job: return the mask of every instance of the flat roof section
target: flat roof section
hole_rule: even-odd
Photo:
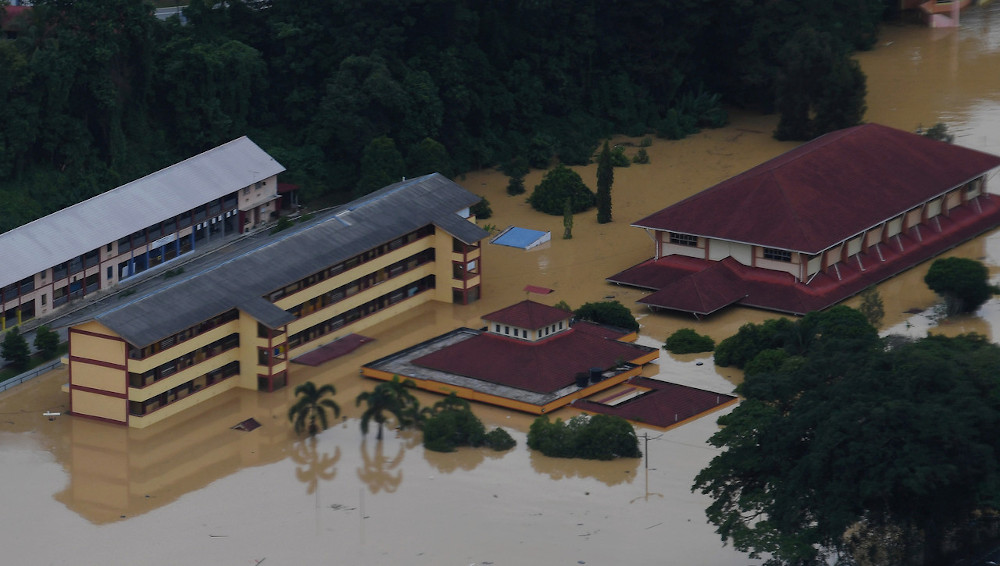
[[[551,232],[546,232],[517,227],[515,226],[510,226],[490,241],[494,244],[523,249],[531,249],[551,240]]]
[[[636,390],[629,398],[617,404],[614,399],[584,400],[576,401],[572,407],[588,412],[618,416],[633,422],[667,429],[736,403],[738,398],[728,394],[718,393],[644,377],[634,377],[626,383]]]

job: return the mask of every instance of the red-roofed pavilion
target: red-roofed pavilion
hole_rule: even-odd
[[[657,291],[639,301],[651,306],[706,315],[733,303],[797,314],[825,308],[1000,224],[1000,198],[985,191],[987,174],[1000,165],[1000,157],[876,124],[866,124],[828,134],[633,223],[651,233],[655,242],[655,257],[608,278],[613,282]]]

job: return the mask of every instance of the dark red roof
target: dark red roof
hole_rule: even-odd
[[[789,273],[744,265],[731,258],[716,261],[673,255],[648,260],[608,278],[610,282],[656,290],[638,302],[661,308],[704,314],[732,303],[735,297],[737,304],[796,314],[802,314],[826,308],[975,236],[1000,225],[1000,196],[985,194],[977,198],[973,206],[960,206],[950,210],[948,216],[935,216],[935,222],[893,237],[888,244],[881,244],[819,273],[806,283],[796,281]]]
[[[628,383],[637,387],[650,388],[649,392],[642,394],[617,405],[606,405],[599,402],[586,400],[576,401],[573,406],[584,411],[619,416],[628,420],[660,427],[668,427],[708,411],[735,401],[736,397],[726,394],[716,393],[685,386],[642,377],[631,378]]]
[[[375,339],[361,335],[352,333],[291,360],[295,363],[311,366],[317,366],[336,358],[349,354],[361,346]]]
[[[533,330],[545,327],[555,323],[569,319],[573,314],[558,308],[545,305],[528,300],[516,304],[483,316],[484,320]]]
[[[814,254],[967,182],[1000,165],[1000,157],[876,124],[866,124],[827,134],[636,222],[635,226],[702,236]]]
[[[621,334],[605,327],[586,322],[579,322],[569,330],[538,342],[530,342],[484,333],[423,356],[412,361],[415,365],[538,393],[549,393],[573,384],[577,373],[586,372],[595,367],[607,369],[620,360],[633,361],[656,349],[615,340]]]

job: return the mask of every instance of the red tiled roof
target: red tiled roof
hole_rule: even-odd
[[[487,333],[481,334],[413,360],[415,365],[539,393],[549,393],[573,384],[577,373],[586,372],[592,367],[609,368],[619,360],[632,361],[648,354],[653,348],[617,341],[619,334],[601,326],[581,321],[567,331],[538,342],[528,342]]]
[[[534,330],[562,321],[569,319],[573,314],[558,308],[545,305],[528,300],[516,304],[483,316],[483,320]]]
[[[610,277],[610,282],[657,290],[638,302],[656,307],[708,315],[713,307],[722,308],[734,296],[743,295],[736,302],[742,305],[796,314],[803,314],[828,307],[942,252],[985,231],[1000,225],[1000,197],[986,194],[978,197],[972,206],[960,206],[949,211],[949,216],[936,216],[936,225],[926,225],[892,238],[888,244],[881,244],[814,276],[807,284],[798,282],[788,273],[768,269],[745,266],[730,257],[720,262],[674,255],[648,260]]]
[[[632,385],[649,388],[651,391],[614,406],[588,400],[576,401],[573,406],[584,411],[619,416],[628,420],[661,427],[668,427],[718,407],[734,402],[736,397],[725,394],[711,392],[690,387],[641,377],[636,377],[628,381]]]
[[[1000,157],[876,124],[865,124],[827,134],[634,223],[638,227],[677,232],[814,254],[960,185],[1000,165]]]

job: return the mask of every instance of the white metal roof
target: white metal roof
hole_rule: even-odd
[[[282,172],[286,169],[248,138],[244,136],[141,178],[39,219],[0,235],[0,287],[18,281],[114,241],[139,230]]]

